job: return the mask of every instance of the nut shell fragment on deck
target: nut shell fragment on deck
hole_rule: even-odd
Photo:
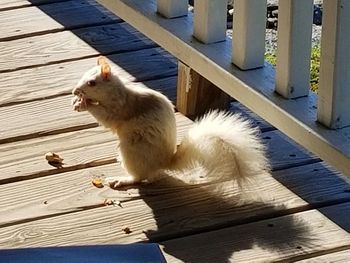
[[[53,152],[47,152],[45,155],[46,160],[50,163],[62,164],[62,163],[64,159],[62,158],[57,154]]]
[[[104,187],[103,182],[101,178],[93,178],[92,181],[91,181],[94,186],[98,188],[102,188]]]

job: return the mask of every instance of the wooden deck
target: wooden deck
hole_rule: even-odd
[[[113,136],[98,125],[88,113],[75,113],[70,106],[72,89],[84,71],[93,65],[100,54],[106,55],[120,70],[120,74],[124,79],[133,80],[136,85],[143,85],[160,90],[174,100],[176,91],[177,66],[174,58],[131,27],[92,1],[42,0],[6,0],[0,2],[0,124],[0,237],[0,249],[9,248],[154,242],[159,243],[167,262],[350,262],[350,184],[338,173],[314,156],[295,144],[271,126],[236,102],[232,104],[232,110],[251,118],[261,128],[262,138],[266,141],[273,170],[271,175],[259,175],[254,183],[242,192],[229,182],[220,182],[193,186],[175,179],[168,179],[151,185],[117,191],[106,187],[99,189],[91,186],[91,178],[96,175],[107,176],[120,173],[121,169],[116,162],[116,143]],[[62,169],[50,166],[43,157],[47,151],[57,152],[65,159]],[[181,114],[177,114],[179,140],[192,122]],[[120,201],[120,205],[103,205],[105,198]],[[131,233],[124,233],[123,227],[129,227]]]

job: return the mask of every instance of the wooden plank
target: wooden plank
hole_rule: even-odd
[[[350,204],[348,203],[333,207],[325,208],[320,211],[313,210],[282,217],[207,233],[165,242],[163,244],[163,251],[168,262],[214,262],[295,262],[296,259],[302,259],[314,253],[322,253],[343,247],[350,247],[350,234],[321,213],[326,212],[332,209],[337,209],[348,226],[350,222],[348,215],[350,212]]]
[[[233,184],[226,182],[213,185],[205,185],[201,187],[190,187],[174,179],[169,178],[166,182],[142,187],[126,189],[122,191],[115,191],[105,188],[97,189],[90,185],[91,175],[104,173],[106,175],[117,174],[121,171],[111,166],[104,166],[83,171],[78,171],[1,186],[0,195],[3,201],[0,205],[2,225],[0,229],[0,248],[17,247],[60,245],[79,245],[115,243],[127,243],[148,240],[161,242],[167,239],[225,226],[251,222],[265,217],[269,218],[284,212],[289,213],[308,204],[303,199],[293,194],[270,176],[262,175],[257,180],[256,184],[241,194]],[[327,194],[330,188],[328,184],[321,192],[315,191],[314,195],[325,196],[333,200],[347,194],[340,190],[343,184],[336,183],[331,187],[338,188],[338,193]],[[302,227],[299,223],[309,217],[296,218],[292,226],[287,225],[285,230],[295,232],[289,232],[288,236],[302,234],[293,226]],[[122,201],[121,207],[117,206],[103,207],[102,203],[105,198],[117,199]],[[328,228],[330,222],[323,219],[319,222],[317,217],[310,223]],[[126,234],[121,230],[124,225],[130,227],[132,233]],[[241,235],[231,235],[235,242],[242,241]],[[331,235],[331,239],[323,238],[327,242],[338,242]],[[255,233],[244,229],[250,239]],[[306,232],[305,236],[315,236],[313,232]],[[276,244],[278,240],[274,234],[270,241],[275,240]],[[309,183],[321,182],[313,175],[314,181]],[[271,235],[271,228],[267,227],[268,234]],[[309,224],[302,230],[308,230]],[[215,246],[215,242],[206,243]],[[349,213],[344,209],[339,212]],[[339,234],[338,227],[335,232]]]
[[[93,27],[61,32],[4,42],[0,42],[0,73],[25,68],[42,65],[75,60],[75,59],[96,56],[101,53],[106,54],[131,51],[154,47],[156,46],[153,42],[146,38],[130,26],[125,23],[119,23],[110,25]]]
[[[313,8],[313,0],[288,0],[286,1],[282,1],[279,5],[278,33],[277,52],[276,79],[276,91],[284,97],[287,98],[294,98],[309,95],[311,42],[312,30]]]
[[[88,129],[55,135],[43,137],[0,145],[0,184],[23,180],[65,172],[73,170],[102,165],[103,164],[115,162],[117,157],[117,149],[118,141],[111,132],[101,127]],[[191,121],[180,114],[176,113],[178,143],[181,139],[192,123]],[[57,152],[64,160],[64,165],[59,169],[48,164],[44,157],[48,151]]]
[[[13,9],[26,7],[34,5],[46,4],[60,2],[67,1],[69,0],[2,0],[0,3],[0,11],[3,11]]]
[[[294,100],[285,100],[275,92],[275,75],[274,70],[271,66],[266,64],[263,68],[249,71],[242,71],[232,65],[231,60],[231,45],[229,41],[208,45],[204,45],[193,39],[191,27],[193,20],[192,15],[176,19],[170,21],[161,17],[155,13],[156,8],[155,0],[144,2],[136,0],[119,0],[113,1],[99,0],[97,1],[152,39],[201,75],[206,77],[214,84],[286,134],[294,140],[350,176],[350,144],[349,129],[345,129],[332,131],[315,122],[316,118],[316,95],[312,95]]]
[[[0,184],[55,174],[73,170],[115,162],[117,142],[115,138],[109,131],[105,131],[102,127],[42,137],[0,145],[0,169],[2,173],[0,175]],[[273,170],[279,170],[319,161],[318,158],[299,148],[278,132],[266,132],[262,136],[267,146],[267,152]],[[45,152],[54,151],[64,158],[64,164],[61,169],[50,166],[44,159]],[[177,113],[177,123],[178,143],[192,124],[188,119]]]
[[[187,66],[179,61],[178,64],[177,96],[177,102],[176,106],[177,110],[186,116],[193,118],[200,116],[209,111],[214,109],[218,109],[227,110],[230,102],[230,97],[225,93],[214,85],[209,81]]]
[[[100,176],[123,175],[122,169],[118,163],[84,170],[68,172],[57,175],[4,185],[0,186],[1,191],[0,195],[3,201],[0,205],[2,215],[0,224],[1,226],[35,220],[48,217],[53,217],[61,213],[71,213],[98,207],[105,198],[128,201],[142,198],[152,209],[154,213],[144,217],[156,216],[161,222],[169,220],[168,216],[179,223],[183,222],[180,226],[172,225],[173,230],[168,233],[165,229],[157,235],[153,235],[152,239],[159,239],[169,235],[176,235],[176,231],[187,232],[194,227],[194,222],[186,222],[186,217],[190,215],[185,211],[197,210],[191,215],[207,220],[198,225],[198,229],[215,225],[237,224],[298,210],[302,210],[308,207],[308,203],[303,201],[304,197],[313,196],[311,205],[315,206],[322,203],[345,199],[349,195],[342,190],[348,186],[345,182],[334,178],[334,174],[324,171],[314,174],[328,177],[318,181],[322,186],[315,189],[311,186],[319,179],[309,176],[305,187],[299,182],[299,186],[304,192],[298,197],[294,195],[277,181],[266,175],[259,177],[255,184],[242,193],[232,184],[228,182],[218,183],[212,185],[190,186],[170,178],[167,183],[161,182],[153,185],[121,191],[115,191],[106,187],[100,190],[94,188],[91,184],[91,176]],[[145,205],[142,201],[138,201],[135,205],[130,204],[129,208],[136,205],[135,209]],[[295,174],[301,178],[302,169],[298,169],[299,174],[294,171],[291,175]],[[178,213],[179,207],[183,208],[184,213]],[[328,182],[333,183],[331,188],[326,186]],[[268,191],[269,186],[274,192]],[[133,217],[133,212],[130,212],[130,217]],[[313,165],[314,169],[320,165]],[[216,215],[221,212],[221,217]],[[51,206],[46,206],[48,202]],[[29,209],[31,213],[27,213]]]
[[[296,261],[294,262],[301,263],[326,263],[330,262],[345,263],[349,262],[350,254],[350,249],[348,249],[343,251],[331,253],[325,255],[309,258],[311,259],[303,259],[305,260]]]
[[[232,57],[232,61],[235,65],[244,70],[257,68],[264,66],[265,42],[266,7],[266,1],[254,0],[238,0],[234,2],[234,9],[233,20],[234,28],[233,26]]]
[[[2,217],[4,224],[25,220],[27,215],[26,209],[32,209],[32,215],[37,208],[31,208],[32,202],[37,202],[37,198],[48,195],[51,200],[61,200],[61,195],[67,196],[67,192],[59,192],[65,189],[79,195],[85,207],[93,207],[101,202],[101,198],[97,198],[92,204],[90,196],[83,198],[77,189],[84,184],[82,192],[87,192],[86,187],[92,187],[89,182],[92,174],[109,176],[114,175],[123,175],[119,164],[103,166],[87,170],[81,170],[70,172],[70,168],[79,169],[101,165],[104,161],[115,162],[117,141],[110,135],[98,128],[63,135],[24,141],[20,143],[4,145],[1,149],[1,162],[2,181],[13,179],[11,184],[4,184],[0,186],[0,197],[3,201],[0,208],[5,209],[2,214],[9,217]],[[193,190],[186,198],[191,199],[191,193],[203,195],[204,200],[200,200],[204,210],[212,201],[214,206],[217,202],[235,206],[238,199],[251,199],[250,195],[256,198],[254,206],[238,212],[235,218],[230,217],[222,220],[243,221],[252,217],[252,210],[259,209],[254,215],[266,216],[266,213],[273,213],[280,212],[286,209],[305,209],[309,202],[312,206],[323,203],[333,203],[338,200],[342,201],[346,200],[350,201],[350,197],[346,191],[349,186],[338,174],[328,169],[322,164],[311,165],[273,172],[273,176],[277,181],[266,175],[260,175],[244,192],[239,198],[239,191],[234,184],[224,182],[219,185],[211,186],[206,191]],[[156,184],[150,189],[139,189],[144,195],[149,192],[153,196],[160,194],[168,194],[176,190],[186,190],[187,185],[174,179],[167,183],[166,188]],[[57,169],[48,165],[43,156],[48,151],[58,152],[64,159],[63,169]],[[180,141],[191,122],[177,113],[178,135]],[[41,211],[37,218],[60,212],[54,209]],[[281,154],[276,154],[272,151],[271,157],[274,163],[281,161]],[[271,201],[281,208],[276,210],[268,208]],[[285,189],[282,185],[289,185],[298,198]],[[22,181],[27,176],[31,178],[44,177],[16,183],[17,177]],[[75,212],[82,204],[77,205],[73,202],[70,209]],[[42,192],[54,184],[57,191]],[[175,203],[178,196],[175,192],[170,198]],[[225,198],[216,200],[214,196],[224,194]],[[274,148],[284,143],[276,139]],[[104,198],[117,198],[113,194]],[[266,210],[259,210],[261,204]],[[225,203],[232,198],[233,203]],[[20,218],[16,217],[17,212],[22,216]],[[153,209],[162,209],[158,205]],[[21,192],[17,189],[26,189]],[[274,189],[273,193],[268,189]],[[156,199],[149,202],[157,202]],[[189,209],[193,209],[191,203]],[[208,195],[213,197],[207,199]],[[165,203],[164,208],[169,204]],[[200,175],[205,175],[204,171]],[[66,186],[68,181],[70,186]],[[199,204],[194,204],[198,208]],[[213,207],[213,211],[218,211]],[[14,205],[18,203],[18,207]]]
[[[235,102],[231,102],[229,110],[235,113],[240,114],[245,118],[250,120],[252,122],[253,126],[258,126],[262,132],[274,130],[276,129],[270,124],[253,112],[237,101],[233,101]]]
[[[313,155],[309,152],[301,147],[278,131],[269,131],[261,134],[262,139],[267,146],[267,154],[271,164],[273,170],[280,170],[311,163],[319,162],[320,160],[317,156]]]
[[[345,0],[340,0],[336,1],[325,1],[323,23],[322,31],[320,79],[320,84],[318,92],[318,113],[317,117],[319,122],[330,128],[341,128],[350,125],[350,113],[349,106],[350,90],[349,86],[350,80],[350,52],[348,47],[350,46],[350,19],[348,15],[350,11],[350,2]]]
[[[72,95],[67,95],[41,100],[37,100],[26,103],[3,107],[1,108],[0,121],[4,121],[7,125],[0,128],[0,144],[9,142],[37,137],[52,134],[56,134],[85,128],[89,128],[97,126],[95,119],[87,112],[80,113],[74,112],[71,105]],[[173,77],[165,80],[168,81],[168,87],[171,85],[175,85]],[[149,82],[149,86],[153,87],[158,83],[155,79],[153,84]],[[133,85],[147,86],[141,83],[134,83]],[[161,85],[167,85],[164,81]]]
[[[1,74],[2,81],[0,85],[0,92],[2,95],[0,99],[0,106],[10,105],[22,102],[48,98],[59,95],[70,94],[73,88],[86,70],[96,65],[96,57],[85,59],[26,69],[19,71],[15,71]],[[111,64],[117,71],[119,76],[126,81],[145,81],[149,79],[164,78],[166,79],[157,81],[149,81],[145,84],[152,88],[164,90],[162,91],[175,101],[176,93],[175,95],[176,78],[166,78],[177,75],[176,65],[165,51],[159,48],[151,49],[143,50],[107,56]],[[143,60],[143,64],[138,62]],[[20,73],[21,77],[18,77]]]
[[[226,36],[226,26],[227,0],[217,0],[214,2],[210,0],[202,0],[200,1],[194,1],[194,11],[193,32],[193,36],[202,42],[207,44],[222,41],[224,41]]]
[[[274,171],[272,175],[276,180],[288,188],[288,189],[308,203],[313,207],[318,207],[318,204],[328,205],[334,203],[336,199],[340,202],[346,201],[350,201],[349,191],[350,187],[349,182],[339,173],[324,163],[316,163],[283,170]],[[333,199],[332,197],[333,193],[337,197]]]
[[[121,22],[121,19],[113,15],[94,1],[89,0],[84,2],[78,1],[70,1],[55,3],[38,7],[33,6],[31,7],[11,10],[1,12],[0,23],[2,26],[0,41],[4,41],[41,34],[60,31],[67,29],[71,29],[79,27],[95,26],[101,24],[115,22]]]
[[[182,16],[186,16],[188,12],[188,1],[186,0],[157,0],[157,12],[164,16],[168,18],[173,18]]]

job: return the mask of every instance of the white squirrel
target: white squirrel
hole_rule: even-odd
[[[152,182],[167,170],[183,171],[199,164],[203,166],[214,179],[228,177],[240,182],[269,170],[269,166],[265,153],[265,148],[258,135],[258,129],[251,126],[250,122],[242,119],[239,115],[221,111],[211,111],[200,120],[195,122],[178,147],[176,141],[176,125],[174,107],[167,97],[157,91],[151,89],[132,86],[123,83],[111,69],[104,57],[99,57],[97,65],[86,72],[72,92],[75,96],[72,102],[75,111],[89,111],[97,120],[101,124],[117,135],[120,141],[119,148],[123,166],[126,171],[126,176],[109,179],[110,185],[114,188],[139,183],[145,181]]]

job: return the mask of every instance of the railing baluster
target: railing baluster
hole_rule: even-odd
[[[312,32],[313,0],[284,0],[279,2],[278,34],[277,51],[276,82],[276,91],[284,97],[287,98],[294,98],[308,95],[309,91],[310,69],[311,38]]]
[[[265,42],[266,12],[266,0],[235,0],[234,3],[233,26],[232,62],[240,68],[244,70],[262,67],[264,64]]]
[[[205,43],[210,43],[217,42],[225,40],[226,36],[227,10],[227,0],[195,0],[194,3],[194,31],[193,35],[199,40]]]
[[[188,0],[157,0],[157,12],[164,16],[168,18],[171,18],[183,16],[187,15],[188,11]]]
[[[339,128],[350,125],[350,0],[333,0],[331,1],[325,0],[323,4],[323,22],[321,46],[321,61],[318,106],[318,121],[330,128]]]

